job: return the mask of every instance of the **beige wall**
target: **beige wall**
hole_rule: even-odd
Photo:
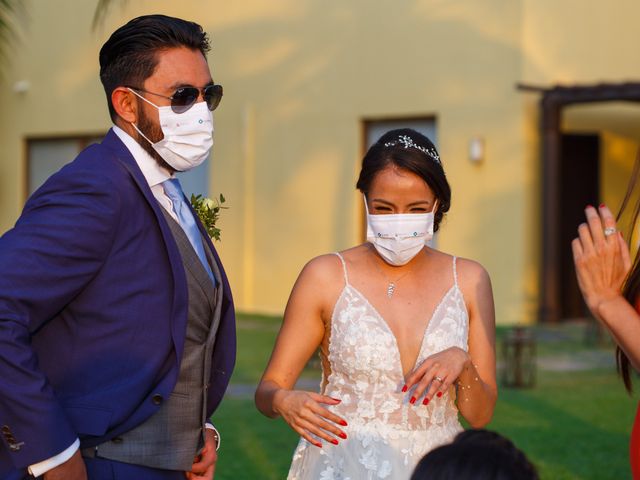
[[[507,178],[521,177],[521,165],[510,160],[521,156],[520,138],[518,96],[513,86],[518,70],[519,8],[505,7],[498,22],[470,2],[449,4],[429,2],[377,2],[355,2],[292,2],[280,10],[242,21],[242,14],[219,10],[219,20],[212,30],[216,46],[214,66],[224,77],[224,83],[238,95],[226,98],[224,108],[232,110],[245,134],[232,131],[220,141],[228,142],[230,155],[218,158],[220,167],[214,174],[214,189],[229,191],[231,209],[224,224],[225,234],[244,242],[244,248],[223,246],[224,259],[243,272],[235,294],[244,308],[280,312],[299,269],[313,256],[353,245],[359,241],[361,202],[353,188],[361,154],[360,133],[361,119],[435,115],[441,152],[454,192],[454,205],[439,241],[443,249],[479,259],[495,272],[495,282],[506,302],[519,303],[520,292],[510,292],[513,282],[505,277],[521,277],[517,260],[504,267],[497,253],[520,248],[499,237],[497,246],[477,212],[482,209],[488,215],[509,215],[509,208],[520,208],[517,187]],[[467,141],[477,135],[484,137],[490,154],[484,165],[474,166],[467,161]],[[247,11],[262,11],[259,2],[252,2]],[[237,20],[230,27],[223,19],[227,14]],[[488,21],[478,23],[478,15]],[[494,2],[494,10],[503,2]]]
[[[613,2],[604,2],[597,0],[523,0],[524,23],[523,36],[523,81],[544,85],[550,84],[595,83],[603,81],[617,82],[637,79],[640,60],[637,55],[637,47],[640,40],[640,31],[633,26],[640,11],[640,4],[634,0],[617,0]]]
[[[4,78],[0,85],[0,126],[0,208],[0,232],[12,225],[22,208],[26,183],[25,176],[25,146],[24,141],[27,136],[53,136],[75,134],[89,134],[106,131],[110,125],[106,109],[102,107],[104,97],[97,76],[97,52],[101,43],[99,36],[90,34],[89,27],[94,2],[55,1],[49,2],[29,1],[27,7],[28,14],[27,25],[21,30],[21,38],[12,44],[10,52],[10,63],[5,69]],[[30,89],[22,94],[13,91],[14,83],[23,80],[29,81]]]
[[[23,204],[23,139],[29,135],[94,134],[110,127],[97,70],[97,51],[110,32],[131,17],[156,11],[201,22],[214,41],[209,59],[215,80],[225,85],[225,97],[215,115],[216,131],[211,184],[213,193],[224,192],[230,209],[223,212],[221,251],[239,309],[281,313],[294,280],[304,263],[315,255],[348,247],[360,241],[361,199],[353,190],[363,147],[361,133],[363,119],[435,116],[442,161],[453,189],[453,205],[438,242],[443,250],[480,261],[492,275],[499,323],[532,322],[536,317],[540,223],[537,96],[516,91],[516,82],[550,85],[560,82],[592,82],[605,72],[610,80],[628,79],[640,70],[626,41],[639,42],[632,21],[640,11],[631,0],[624,2],[625,15],[597,2],[552,2],[545,0],[449,0],[388,1],[248,0],[241,2],[192,0],[174,1],[130,0],[124,7],[114,7],[98,32],[89,29],[94,3],[74,0],[29,1],[29,28],[0,89],[0,144],[0,232],[10,227]],[[468,161],[467,146],[472,137],[484,138],[487,153],[481,165]],[[25,79],[32,85],[28,92],[19,95],[10,90],[14,82]],[[584,11],[587,28],[576,24],[576,7]]]

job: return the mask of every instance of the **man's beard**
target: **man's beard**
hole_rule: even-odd
[[[151,142],[155,143],[165,138],[159,125],[155,125],[148,116],[144,113],[144,109],[140,108],[139,111],[139,118],[137,127]],[[147,140],[138,133],[136,140],[145,151],[162,167],[168,170],[172,173],[176,172],[176,169],[170,166],[159,154]]]

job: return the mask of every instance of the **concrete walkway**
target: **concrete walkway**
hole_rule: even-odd
[[[237,384],[231,383],[228,388],[225,396],[236,398],[253,398],[257,384]],[[312,391],[319,391],[319,380],[308,379],[304,378],[299,380],[296,385],[296,389]]]
[[[538,369],[544,371],[576,371],[596,369],[615,369],[615,353],[611,351],[595,350],[585,350],[582,351],[538,358],[537,363]]]

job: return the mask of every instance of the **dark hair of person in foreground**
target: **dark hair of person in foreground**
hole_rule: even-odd
[[[452,443],[434,449],[421,459],[410,480],[538,480],[537,470],[524,454],[508,439],[495,432],[482,429],[471,429],[459,433]]]

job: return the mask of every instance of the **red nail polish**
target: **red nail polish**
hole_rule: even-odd
[[[347,438],[347,435],[344,433],[340,433],[339,436],[340,438],[345,439]]]
[[[314,445],[320,448],[322,448],[322,444],[320,443],[315,443]]]
[[[402,391],[403,393],[407,391],[408,389],[407,385],[405,385],[402,387]]]
[[[341,402],[341,400],[333,397],[329,397],[333,400],[339,402]]]
[[[437,397],[442,397],[442,393],[440,390],[437,394]]]
[[[348,425],[346,421],[342,420],[339,423],[341,424],[339,425],[346,426]]]
[[[604,208],[605,206],[604,202],[603,204],[602,202],[599,206],[600,209]]]
[[[425,397],[422,403],[424,404],[422,405],[426,405],[425,406],[429,404],[429,398],[427,397]]]
[[[593,208],[593,206],[589,204],[584,208]]]
[[[337,445],[339,444],[338,440],[334,439],[332,439],[331,442],[332,444]]]
[[[416,400],[416,399],[415,397],[411,397],[410,402],[412,404],[414,404]]]

